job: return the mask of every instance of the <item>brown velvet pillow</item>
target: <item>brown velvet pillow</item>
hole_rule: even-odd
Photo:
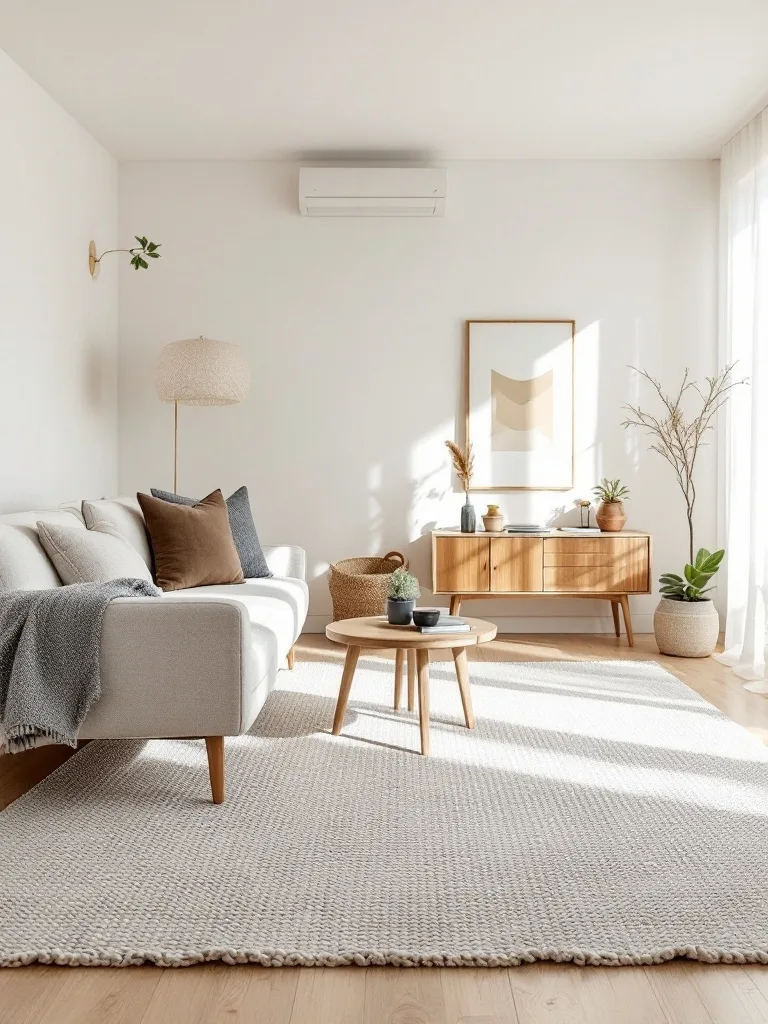
[[[220,490],[216,490],[194,506],[172,504],[142,493],[136,495],[144,516],[154,555],[157,584],[164,592],[215,584],[241,583],[244,579],[238,554],[233,539],[226,505]]]

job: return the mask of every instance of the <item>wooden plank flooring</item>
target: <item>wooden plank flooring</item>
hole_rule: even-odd
[[[540,964],[511,969],[286,968],[232,967],[216,964],[177,970],[152,968],[61,968],[36,966],[0,971],[0,1024],[246,1024],[768,1024],[768,968],[712,965],[680,961],[646,968],[578,968],[570,965]],[[688,660],[659,656],[652,636],[640,635],[633,650],[611,636],[537,634],[505,636],[469,655],[480,660],[558,660],[620,658],[657,661],[733,719],[768,743],[768,699],[744,691],[733,674],[712,659]],[[63,762],[72,752],[50,746],[15,757],[0,757],[0,808],[6,806]],[[341,667],[344,652],[320,635],[306,634],[298,644],[298,660],[333,659]]]

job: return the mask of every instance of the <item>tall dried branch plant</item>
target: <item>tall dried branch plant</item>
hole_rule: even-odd
[[[461,481],[468,503],[471,480],[474,470],[474,456],[471,443],[467,443],[463,449],[448,439],[445,443],[451,454],[453,466],[457,476]]]
[[[730,364],[713,377],[706,377],[703,386],[690,380],[689,369],[685,370],[680,387],[674,393],[666,393],[658,380],[645,371],[630,367],[652,385],[663,408],[658,416],[628,403],[622,407],[629,413],[622,423],[623,428],[637,427],[645,430],[654,440],[649,449],[660,454],[672,467],[685,501],[689,538],[689,561],[694,564],[694,537],[693,516],[696,499],[694,473],[697,457],[702,446],[706,444],[705,435],[713,426],[713,420],[717,413],[727,402],[734,388],[747,383],[747,378],[733,380],[734,364]],[[695,397],[696,409],[689,415],[684,408],[688,400]]]

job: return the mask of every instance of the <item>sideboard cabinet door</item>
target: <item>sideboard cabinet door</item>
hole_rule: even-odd
[[[488,538],[480,537],[435,537],[435,593],[465,593],[488,592],[490,585],[490,542]]]
[[[490,588],[492,592],[503,593],[526,593],[541,592],[543,588],[543,538],[508,537],[490,538],[491,564]]]

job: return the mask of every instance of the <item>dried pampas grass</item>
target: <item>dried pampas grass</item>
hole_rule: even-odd
[[[445,443],[451,454],[454,469],[458,477],[461,481],[465,492],[469,491],[472,476],[474,469],[474,456],[471,444],[467,443],[463,449],[460,448],[453,442],[448,439]]]

